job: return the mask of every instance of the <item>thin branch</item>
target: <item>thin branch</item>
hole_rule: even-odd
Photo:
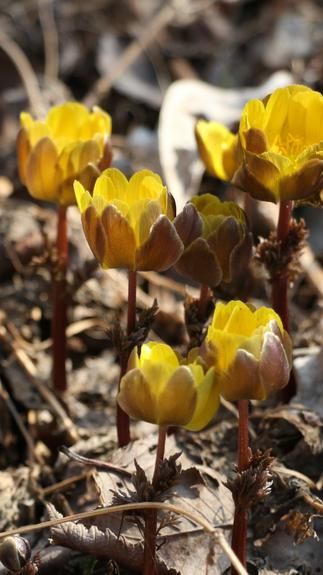
[[[45,105],[39,85],[37,77],[28,59],[22,50],[15,41],[10,38],[0,29],[0,48],[4,51],[14,64],[23,82],[29,101],[32,113],[39,116],[45,113]]]
[[[38,0],[38,8],[39,18],[41,26],[43,38],[45,57],[45,64],[44,75],[46,80],[51,81],[57,81],[59,74],[59,39],[54,14],[54,4],[53,0]]]
[[[99,78],[92,88],[87,94],[84,99],[84,104],[90,107],[98,103],[103,96],[109,92],[115,82],[136,60],[143,51],[154,41],[156,37],[161,31],[174,17],[174,9],[170,4],[165,4],[161,10],[143,27],[140,38],[134,40],[124,51],[115,64],[114,68],[107,74]]]

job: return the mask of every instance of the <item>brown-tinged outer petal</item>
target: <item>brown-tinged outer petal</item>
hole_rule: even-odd
[[[265,159],[248,152],[244,152],[242,162],[233,177],[232,181],[235,185],[255,198],[261,200],[277,203],[280,199],[276,193],[272,190],[277,189],[279,181],[280,175],[278,168]]]
[[[211,251],[213,251],[219,263],[223,275],[222,280],[226,282],[231,281],[230,257],[233,249],[240,242],[241,236],[241,230],[239,222],[234,217],[228,217],[223,222],[219,228],[206,239],[210,247]]]
[[[109,205],[104,210],[101,216],[101,220],[105,234],[106,240],[106,253],[102,265],[104,267],[134,269],[135,264],[136,242],[134,233],[127,220],[113,205]]]
[[[105,233],[103,226],[93,206],[89,206],[82,214],[81,218],[82,220],[83,229],[89,245],[95,257],[100,263],[102,265],[104,263],[107,251],[107,245]]]
[[[98,177],[100,173],[98,169],[94,164],[90,163],[77,176],[78,181],[82,184],[84,188],[90,192],[92,192],[94,187],[95,182]],[[73,176],[63,181],[61,186],[59,200],[59,204],[67,206],[76,204],[75,192],[74,191],[73,184],[76,178],[77,177]]]
[[[61,174],[57,163],[58,157],[56,148],[52,141],[48,138],[42,138],[31,151],[26,168],[26,178],[25,183],[30,194],[35,198],[50,201],[58,201],[61,182]]]
[[[30,155],[31,147],[27,132],[24,128],[21,128],[18,133],[16,142],[17,154],[19,177],[22,183],[25,184],[26,180],[26,175],[27,163]]]
[[[103,147],[103,153],[101,158],[98,164],[98,168],[100,172],[101,172],[110,167],[112,163],[113,154],[111,142],[109,138],[105,138],[104,144]]]
[[[197,238],[202,235],[203,226],[202,221],[194,205],[189,203],[184,206],[183,211],[178,214],[173,223],[185,247],[192,243]]]
[[[205,284],[214,287],[222,281],[222,270],[216,259],[215,255],[210,248],[207,241],[203,238],[197,238],[184,252],[176,264],[175,269],[182,274],[197,282]]]
[[[259,362],[252,354],[245,350],[239,349],[236,353],[235,358],[229,367],[226,373],[222,374],[221,381],[221,395],[226,399],[230,401],[235,401],[243,399],[255,399],[262,400],[266,398],[266,395],[262,386],[259,373]]]
[[[245,146],[247,150],[256,154],[261,154],[267,150],[267,144],[266,135],[260,129],[252,128],[244,133],[245,142]]]
[[[117,401],[121,408],[130,416],[136,419],[146,421],[150,423],[157,423],[157,409],[156,396],[153,394],[150,386],[144,377],[140,369],[136,368],[125,374],[121,381],[120,390],[117,397]]]
[[[272,393],[281,389],[288,383],[290,371],[290,363],[280,337],[271,332],[265,333],[263,347],[259,364],[259,373],[262,386],[267,397]]]
[[[323,187],[323,160],[317,159],[312,159],[305,163],[300,170],[290,176],[284,177],[280,184],[280,198],[283,200],[300,200],[318,194]]]
[[[256,359],[252,354],[243,349],[238,349],[234,360],[227,371],[221,379],[221,393],[226,400],[235,401],[241,399],[251,399],[264,400],[272,393],[277,391],[284,387],[288,382],[291,364],[288,357],[288,350],[284,348],[282,336],[269,331],[264,336],[264,340],[260,360]]]
[[[253,244],[253,238],[251,233],[245,231],[245,234],[240,241],[233,249],[230,256],[230,278],[235,278],[233,277],[238,276],[242,273],[247,269],[252,256]]]
[[[194,385],[194,379],[189,369],[185,366],[180,366],[172,375],[162,390],[158,397],[158,407],[157,411],[158,415],[158,425],[185,425],[190,421],[193,415],[196,404],[197,396],[197,392]]]
[[[166,216],[161,215],[152,226],[149,237],[145,243],[139,248],[137,252],[135,269],[145,271],[163,271],[168,269],[176,263],[183,251],[183,244],[176,231],[175,227]]]
[[[167,212],[166,214],[168,218],[172,221],[175,218],[176,214],[176,203],[174,198],[172,194],[167,190]]]

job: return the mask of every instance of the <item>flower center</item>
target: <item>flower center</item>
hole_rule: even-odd
[[[304,148],[304,143],[303,139],[292,134],[288,132],[287,136],[279,134],[275,139],[272,146],[272,151],[278,153],[282,155],[290,158],[294,158],[302,152]]]

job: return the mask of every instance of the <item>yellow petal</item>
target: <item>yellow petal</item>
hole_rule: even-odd
[[[22,128],[18,132],[16,145],[17,151],[17,156],[19,175],[21,182],[25,184],[26,179],[26,175],[27,163],[30,155],[31,147],[27,133],[26,129]]]
[[[144,169],[137,172],[133,174],[129,181],[129,200],[131,201],[132,198],[137,198],[141,197],[140,192],[142,186],[145,179],[148,178],[148,180],[153,189],[157,190],[156,189],[160,190],[163,186],[162,181],[159,175],[149,170]],[[145,197],[151,197],[149,196],[142,196]]]
[[[54,138],[72,140],[80,140],[79,134],[82,127],[88,118],[88,111],[86,107],[76,102],[66,102],[64,103],[53,107],[48,111],[47,122],[51,133]]]
[[[118,268],[135,269],[136,243],[134,233],[125,217],[112,205],[107,205],[103,210],[101,218],[102,224],[105,231],[106,239],[106,252],[101,263],[102,267],[107,268]],[[102,199],[103,198],[96,198],[96,200]]]
[[[203,373],[202,380],[198,383],[197,390],[197,399],[193,415],[190,421],[185,427],[192,431],[197,431],[204,428],[214,416],[220,405],[220,389],[219,380],[215,378],[214,368],[210,368],[205,375]]]
[[[200,155],[207,169],[210,173],[223,180],[227,181],[231,178],[237,166],[236,148],[237,146],[237,136],[229,131],[225,126],[215,122],[211,122],[199,121],[196,126],[196,137]]]
[[[93,192],[93,199],[98,197],[102,199],[103,203],[102,205],[116,204],[120,201],[127,206],[127,198],[128,182],[123,174],[119,170],[112,168],[107,168],[96,181]],[[122,209],[122,213],[124,213]]]
[[[89,206],[90,206],[92,202],[92,198],[88,191],[86,190],[80,182],[76,180],[74,183],[74,190],[77,203],[79,209],[82,215]]]
[[[51,140],[47,138],[42,138],[36,145],[31,152],[26,169],[26,185],[30,194],[35,198],[50,201],[59,201],[59,197],[61,178],[59,168],[57,164],[57,152],[55,147]]]
[[[141,366],[147,361],[159,363],[160,362],[169,366],[174,369],[179,366],[179,358],[173,349],[173,348],[168,345],[163,343],[154,342],[150,342],[143,345],[141,349],[140,360],[139,364]]]
[[[184,425],[189,422],[193,415],[196,402],[196,391],[194,379],[191,372],[187,366],[180,366],[169,378],[167,382],[161,387],[158,396],[158,406],[157,410],[158,416],[158,425]]]
[[[266,326],[268,325],[270,321],[275,320],[277,323],[281,332],[283,333],[284,329],[283,330],[283,325],[280,317],[273,309],[265,307],[261,307],[255,311],[254,316],[256,323],[257,326]]]
[[[117,402],[128,415],[137,419],[146,421],[150,423],[158,423],[157,399],[153,388],[145,379],[142,373],[139,369],[133,369],[124,375],[121,380],[120,385],[120,390],[117,397]]]

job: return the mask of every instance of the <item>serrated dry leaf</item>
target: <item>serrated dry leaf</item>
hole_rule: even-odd
[[[105,553],[125,566],[140,566],[142,559],[142,536],[138,523],[133,515],[110,514],[77,524],[70,523],[52,528],[52,537],[56,544],[65,545],[78,550],[100,556]],[[166,524],[159,537],[158,561],[166,574],[174,569],[184,575],[204,575],[210,551],[210,538],[190,520],[179,516],[174,523],[167,514],[163,512],[158,514],[158,518]],[[232,522],[233,506],[230,492],[223,485],[224,478],[217,472],[216,481],[212,478],[212,488],[207,485],[198,469],[192,467],[192,462],[183,454],[179,460],[184,469],[166,501],[203,518],[214,525],[228,524]],[[135,471],[134,458],[144,470],[148,477],[152,475],[155,457],[155,448],[157,441],[157,433],[134,442],[126,448],[119,449],[113,457],[112,462],[131,471]],[[124,492],[128,489],[133,490],[133,484],[122,476],[97,470],[95,474],[95,482],[99,495],[101,506],[111,506],[113,499],[113,492],[120,490]],[[228,560],[216,545],[213,554],[213,565],[208,565],[208,575],[220,575],[228,565]],[[167,438],[165,457],[178,452],[174,435]],[[51,507],[51,514],[55,511]]]
[[[166,501],[174,504],[181,508],[197,515],[201,515],[213,525],[227,524],[232,522],[233,506],[230,491],[222,484],[226,479],[217,472],[218,487],[214,487],[215,482],[213,477],[212,488],[207,485],[198,469],[192,467],[192,461],[183,453],[178,461],[184,469],[176,486]],[[175,525],[167,525],[162,531],[160,539],[162,543],[157,555],[170,567],[180,571],[182,575],[204,575],[209,551],[209,537],[186,518],[178,518]],[[156,446],[157,434],[135,441],[125,449],[119,449],[113,458],[113,463],[121,465],[134,472],[134,458],[147,474],[148,478],[152,476],[155,456],[155,452],[152,448]],[[102,471],[98,471],[95,476],[95,482],[100,494],[101,504],[109,506],[112,502],[112,492],[118,489],[122,483],[122,491],[131,486],[130,482]],[[215,546],[213,558],[214,564],[208,568],[209,575],[219,575],[229,563],[219,548]],[[123,518],[122,532],[132,537],[141,537],[138,528],[129,518]],[[169,436],[167,440],[165,458],[178,451],[174,436]],[[111,517],[111,529],[118,531],[120,527],[120,517]]]

